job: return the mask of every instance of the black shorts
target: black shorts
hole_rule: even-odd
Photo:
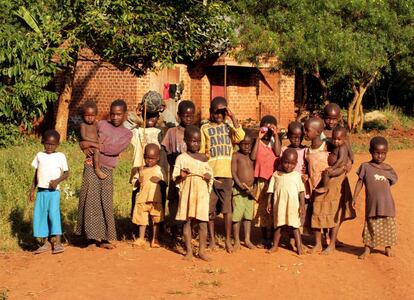
[[[232,190],[233,182],[232,178],[228,178],[216,177],[213,186],[210,196],[210,207],[209,209],[210,219],[214,219],[217,215],[221,213],[226,214],[232,212]]]

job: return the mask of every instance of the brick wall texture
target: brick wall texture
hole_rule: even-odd
[[[79,60],[76,69],[72,101],[70,105],[70,115],[72,119],[79,118],[80,108],[86,100],[93,100],[98,104],[99,118],[106,118],[110,103],[114,100],[121,98],[125,100],[130,110],[135,109],[144,94],[151,89],[162,93],[162,88],[165,81],[172,83],[184,82],[184,91],[181,99],[190,99],[196,104],[198,118],[205,119],[209,118],[209,106],[211,99],[211,86],[224,86],[224,66],[214,66],[206,64],[194,66],[190,68],[184,65],[176,65],[171,69],[166,69],[155,72],[151,72],[141,77],[136,77],[128,71],[121,71],[107,63],[99,63],[83,60]],[[264,68],[233,66],[227,66],[227,81],[226,96],[229,102],[229,106],[241,122],[258,122],[263,115],[272,114],[278,119],[280,126],[286,128],[288,123],[294,119],[294,76],[289,76],[279,72],[272,72],[268,69]]]

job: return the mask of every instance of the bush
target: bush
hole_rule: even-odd
[[[0,123],[0,148],[4,148],[8,146],[12,146],[21,144],[23,140],[23,136],[16,125],[12,124],[8,124]]]

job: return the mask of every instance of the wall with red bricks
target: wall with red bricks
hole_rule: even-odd
[[[162,93],[163,81],[184,81],[184,91],[181,99],[190,99],[195,103],[199,119],[205,119],[209,118],[209,108],[211,93],[211,85],[219,85],[224,86],[224,67],[205,64],[194,66],[190,68],[184,65],[176,65],[170,70],[165,69],[157,72],[149,73],[141,77],[136,77],[128,71],[121,71],[109,64],[80,60],[77,65],[74,85],[73,96],[70,106],[70,117],[76,119],[79,115],[81,105],[87,100],[93,100],[97,103],[100,117],[106,117],[110,103],[114,100],[120,98],[125,100],[130,110],[135,109],[144,94],[151,89]],[[240,121],[245,122],[259,122],[262,115],[271,114],[278,119],[281,127],[287,127],[288,122],[294,119],[294,76],[289,76],[280,72],[272,72],[267,69],[260,69],[252,67],[228,66],[227,71],[227,84],[226,93],[229,105]],[[89,57],[93,55],[84,50]]]

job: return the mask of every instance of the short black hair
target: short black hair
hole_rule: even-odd
[[[214,98],[213,99],[210,104],[210,110],[212,113],[215,109],[217,107],[221,104],[222,105],[227,106],[227,101],[224,97],[218,96]]]
[[[98,108],[96,102],[92,100],[87,100],[82,106],[82,114],[84,114],[86,109],[90,108],[94,109],[95,113],[98,113]]]
[[[148,152],[147,151],[155,150],[158,155],[160,154],[160,148],[157,144],[153,143],[150,143],[146,145],[144,149],[144,154]]]
[[[299,129],[302,131],[303,131],[303,128],[302,123],[301,123],[297,121],[292,121],[294,122],[290,122],[288,126],[288,130],[287,133],[288,135],[292,133],[294,130]]]
[[[263,126],[265,124],[270,124],[277,125],[277,121],[276,117],[275,117],[271,115],[267,115],[263,116],[260,122],[260,126]]]
[[[110,108],[117,107],[122,107],[125,113],[127,110],[127,106],[126,102],[122,99],[117,99],[115,100],[111,103]]]
[[[382,145],[388,148],[388,142],[384,137],[380,136],[375,136],[377,137],[373,137],[370,141],[370,151],[372,151],[376,146],[381,145]]]
[[[183,100],[179,103],[177,111],[179,115],[180,114],[185,112],[185,111],[189,109],[193,109],[195,112],[195,106],[193,102],[189,100]]]
[[[346,136],[348,132],[348,131],[345,127],[341,126],[336,126],[335,128],[334,126],[332,133],[335,132],[341,132],[345,134]]]
[[[285,160],[288,155],[293,155],[297,158],[296,159],[298,158],[298,154],[296,150],[292,148],[286,148],[283,152],[282,156],[282,160]]]
[[[327,104],[324,108],[324,109],[323,113],[324,117],[328,116],[331,111],[337,111],[339,115],[341,111],[341,110],[338,104],[334,103],[331,103]]]
[[[42,136],[42,143],[44,143],[46,139],[50,138],[51,137],[55,138],[59,143],[60,139],[60,135],[56,130],[52,129],[49,129],[45,131]]]
[[[197,127],[193,125],[189,125],[185,127],[184,135],[184,139],[188,139],[192,134],[196,133],[200,133],[200,129]]]
[[[319,117],[313,117],[311,118],[306,120],[304,125],[305,129],[308,125],[309,127],[315,125],[317,126],[313,127],[320,133],[324,130],[325,124],[323,120]]]

